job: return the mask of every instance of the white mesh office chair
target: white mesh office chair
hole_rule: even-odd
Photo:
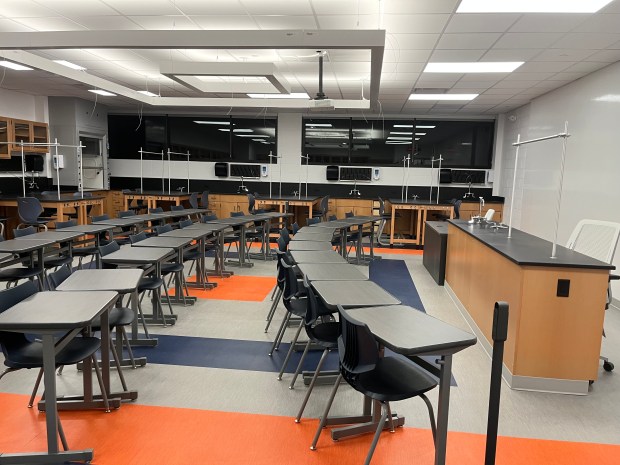
[[[620,237],[620,223],[596,220],[584,219],[579,222],[573,231],[567,243],[567,248],[607,263],[612,263],[619,237]],[[615,365],[605,357],[600,356],[603,361],[603,366],[606,371],[612,371]],[[611,302],[611,286],[608,286],[607,308]]]

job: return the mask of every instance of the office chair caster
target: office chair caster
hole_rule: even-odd
[[[615,366],[612,362],[606,361],[604,361],[603,366],[603,367],[606,372],[610,372],[614,370]]]

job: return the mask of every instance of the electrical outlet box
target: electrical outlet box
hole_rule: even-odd
[[[558,279],[557,288],[557,297],[569,297],[570,287],[570,280],[566,279]]]
[[[52,161],[53,159],[53,168],[56,169],[61,169],[65,167],[64,160],[64,155],[54,155]]]

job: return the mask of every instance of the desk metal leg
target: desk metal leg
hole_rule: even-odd
[[[247,244],[246,243],[246,226],[241,224],[240,228],[241,234],[240,233],[238,253],[239,257],[238,261],[234,261],[230,260],[226,263],[232,266],[247,267],[253,267],[254,263],[245,260],[246,248]]]
[[[131,294],[131,308],[134,313],[135,317],[132,323],[131,332],[131,337],[129,338],[129,342],[132,347],[136,346],[144,346],[153,347],[157,346],[158,342],[158,338],[151,338],[147,333],[145,338],[138,338],[138,329],[139,321],[140,317],[138,307],[139,296],[137,289]]]
[[[447,438],[449,414],[450,389],[451,377],[452,355],[443,355],[439,361],[440,365],[439,395],[437,413],[437,428],[435,450],[435,465],[445,465],[446,457]]]

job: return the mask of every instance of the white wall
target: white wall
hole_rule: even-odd
[[[0,115],[12,118],[30,120],[40,122],[49,122],[48,101],[48,96],[35,96],[28,94],[4,89],[0,89]]]
[[[568,121],[570,138],[568,138],[559,223],[558,239],[560,244],[565,244],[571,232],[579,220],[586,218],[620,222],[620,141],[619,137],[620,109],[620,61],[554,91],[537,98],[527,105],[509,114],[505,126],[502,156],[502,171],[498,189],[509,198],[514,168],[515,149],[511,145],[520,133],[522,140],[560,133],[564,131],[564,122]],[[557,139],[524,146],[519,151],[519,165],[515,199],[515,218],[513,226],[552,241],[555,225],[556,204],[559,186],[562,139]],[[620,285],[616,284],[614,289],[616,297],[620,296]],[[615,265],[620,268],[620,252],[615,258]]]

